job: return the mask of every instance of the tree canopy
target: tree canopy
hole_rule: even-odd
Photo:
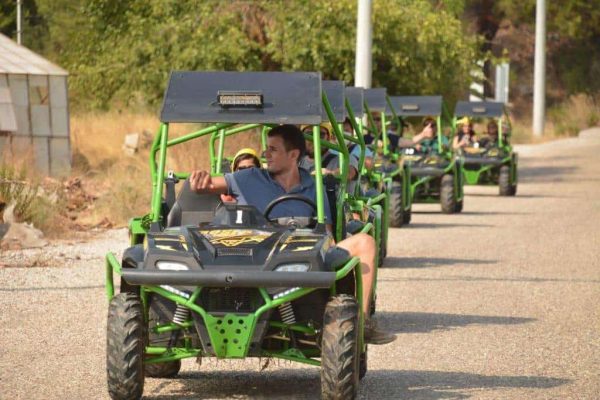
[[[260,70],[267,71],[318,70],[328,79],[341,79],[353,85],[357,0],[253,0],[24,0],[25,14],[24,43],[69,70],[70,98],[76,108],[109,108],[116,105],[154,107],[160,102],[170,70]],[[467,92],[476,61],[489,57],[500,46],[514,64],[512,85],[527,88],[532,60],[531,34],[535,19],[535,0],[525,0],[519,3],[509,0],[373,0],[373,86],[386,86],[390,94],[442,94],[451,101],[464,96]],[[590,84],[589,79],[600,66],[600,0],[567,0],[548,3],[548,56],[552,77],[550,85],[561,85],[569,93],[600,90],[600,83]],[[0,0],[0,31],[14,37],[15,0]],[[515,27],[508,37],[503,26],[507,21]]]

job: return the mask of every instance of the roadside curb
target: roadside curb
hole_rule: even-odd
[[[587,139],[600,140],[600,127],[592,127],[594,128],[589,128],[579,132],[578,137],[581,139]]]
[[[527,156],[535,154],[539,150],[546,150],[563,148],[566,146],[580,145],[583,141],[587,140],[600,141],[600,127],[594,127],[581,131],[576,137],[563,138],[543,143],[529,144],[520,144],[514,145],[514,150],[521,156]]]

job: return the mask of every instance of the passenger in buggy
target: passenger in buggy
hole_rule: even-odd
[[[227,194],[233,196],[240,205],[250,204],[256,207],[259,211],[264,213],[266,206],[275,199],[286,194],[297,194],[316,201],[316,188],[314,180],[309,172],[299,167],[299,163],[306,151],[305,139],[300,129],[293,125],[280,125],[268,131],[267,148],[264,154],[267,162],[267,169],[252,168],[214,177],[206,170],[197,170],[192,172],[189,179],[191,190],[201,193]],[[378,328],[376,322],[369,315],[371,296],[374,287],[376,246],[375,240],[365,233],[358,233],[336,243],[337,247],[346,250],[351,258],[356,256],[360,259],[363,284],[363,311],[366,319],[365,326],[365,341],[371,344],[386,344],[395,340],[397,336]],[[313,208],[300,201],[287,201],[274,208],[271,217],[298,216],[313,216]],[[329,203],[324,195],[324,208],[329,231],[331,231],[331,216]]]

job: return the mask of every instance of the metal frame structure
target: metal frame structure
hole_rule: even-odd
[[[485,149],[473,149],[479,156],[473,157],[461,152],[460,156],[464,165],[463,172],[466,185],[499,185],[498,173],[501,166],[505,165],[509,166],[509,179],[508,183],[515,192],[518,181],[518,154],[514,152],[512,146],[508,140],[511,132],[511,125],[509,116],[504,103],[496,102],[473,102],[461,101],[456,104],[454,116],[452,121],[453,133],[456,132],[458,117],[487,118],[494,120],[498,126],[498,144],[496,148],[485,151],[484,157],[480,157]],[[514,191],[510,188],[509,192]],[[506,132],[504,127],[508,128]]]
[[[280,116],[265,123],[255,123],[251,114],[258,110],[238,113],[239,123],[233,122],[211,121],[212,125],[177,138],[169,138],[170,119],[181,120],[167,111],[178,103],[169,101],[169,90],[173,89],[172,82],[180,76],[174,72],[165,100],[162,122],[150,150],[150,168],[153,188],[150,214],[130,221],[130,236],[131,246],[145,242],[148,231],[164,229],[165,217],[163,210],[165,181],[169,176],[165,170],[167,149],[210,134],[211,171],[213,175],[221,175],[220,166],[223,159],[224,141],[237,133],[262,127],[263,134],[275,124]],[[149,295],[158,295],[186,308],[201,317],[208,328],[211,341],[215,343],[240,343],[239,347],[225,346],[219,350],[215,349],[215,355],[220,358],[242,358],[247,356],[251,339],[260,317],[268,311],[300,298],[319,289],[318,287],[295,287],[276,295],[270,294],[265,287],[257,287],[264,302],[261,307],[249,313],[214,316],[195,303],[205,288],[201,286],[196,287],[190,296],[175,292],[159,284],[139,285],[139,293],[144,309],[145,318],[148,319]],[[359,137],[350,137],[341,131],[333,109],[324,89],[317,95],[322,103],[309,114],[319,116],[317,120],[311,116],[307,122],[313,126],[312,135],[307,137],[314,142],[317,219],[319,224],[325,223],[323,183],[321,168],[321,145],[340,152],[340,192],[338,210],[342,211],[344,202],[349,200],[353,207],[360,207],[363,203],[346,194],[348,163],[349,154],[344,139],[356,142],[364,149],[364,141]],[[312,350],[302,351],[289,345],[289,332],[295,331],[318,335],[313,326],[298,324],[287,324],[276,321],[269,321],[269,326],[280,330],[283,351],[262,351],[259,356],[279,358],[319,366],[320,349],[315,346]],[[355,295],[359,309],[359,348],[362,355],[366,350],[363,335],[362,295],[363,291],[361,269],[358,257],[353,257],[334,271],[335,283],[327,289],[333,296],[337,291],[337,284],[340,280],[351,276],[355,286]],[[145,346],[145,363],[161,363],[187,358],[208,355],[200,348],[194,347],[192,341],[186,338],[183,346],[163,347],[165,346]],[[122,265],[111,252],[106,257],[106,294],[109,302],[115,294],[114,275],[122,276],[127,265]],[[337,143],[321,140],[318,124],[321,120],[321,104],[328,119],[332,123]],[[194,322],[191,318],[180,324],[171,323],[161,324],[151,328],[155,334],[192,328]],[[366,221],[359,231],[378,237],[378,225]],[[339,219],[334,233],[337,240],[341,240],[343,219]],[[215,329],[227,322],[244,329]],[[308,119],[301,116],[287,119],[287,123],[299,123]],[[210,122],[189,114],[182,122],[193,119],[197,122]],[[189,173],[174,173],[177,178],[183,179],[189,177]],[[343,106],[351,115],[348,99],[344,98]],[[199,80],[210,79],[206,74],[196,73]],[[221,119],[235,119],[230,113]],[[265,102],[269,98],[265,92]]]
[[[436,203],[442,200],[439,193],[434,195],[429,189],[425,189],[423,194],[418,195],[418,188],[422,186],[427,187],[430,182],[440,180],[442,175],[451,174],[454,178],[454,197],[457,205],[453,212],[461,212],[464,198],[462,173],[463,167],[461,161],[453,156],[450,149],[445,149],[442,144],[442,137],[444,129],[444,122],[451,124],[452,120],[441,96],[390,96],[388,103],[388,111],[397,123],[402,134],[405,118],[412,117],[422,117],[429,116],[435,118],[437,125],[437,140],[440,156],[449,163],[443,169],[443,174],[434,173],[433,168],[428,167],[424,169],[413,164],[411,157],[404,155],[400,157],[400,162],[411,167],[410,188],[411,203]],[[431,168],[431,173],[426,172]]]

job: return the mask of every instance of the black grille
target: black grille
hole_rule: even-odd
[[[206,288],[202,290],[200,297],[201,306],[208,312],[243,312],[245,313],[254,311],[264,303],[257,289],[247,288]]]
[[[235,248],[217,248],[217,256],[245,256],[252,257],[253,253],[252,249],[250,248],[237,248],[233,247]]]

